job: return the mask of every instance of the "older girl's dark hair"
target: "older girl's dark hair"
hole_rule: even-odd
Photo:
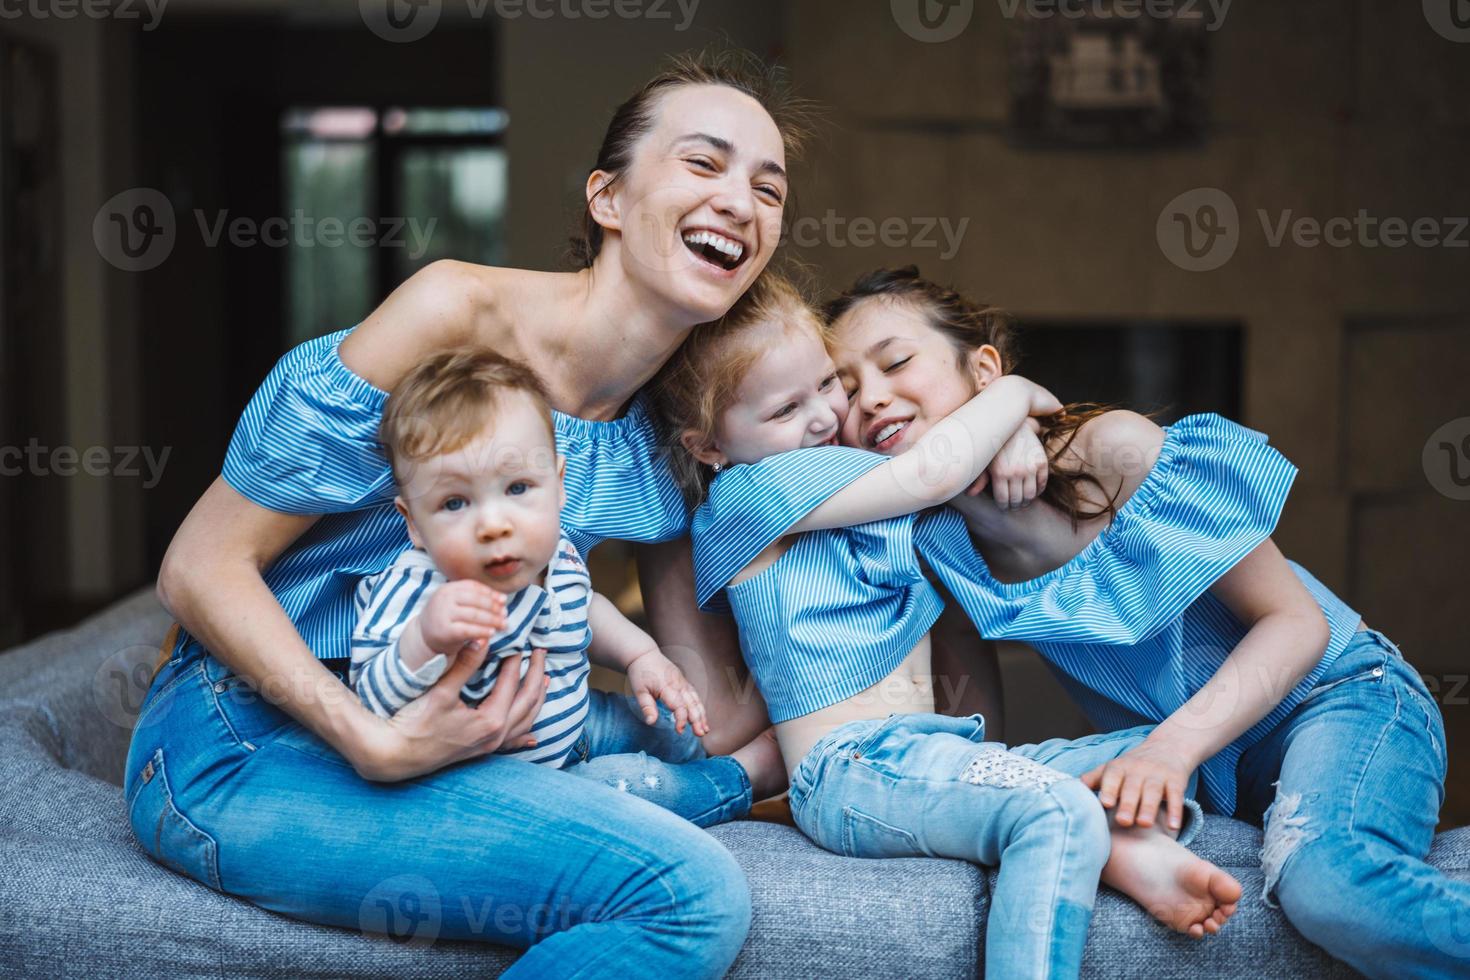
[[[823,312],[829,326],[864,301],[878,297],[906,304],[926,317],[929,325],[948,339],[956,352],[958,368],[968,376],[969,354],[985,345],[993,346],[1000,355],[1002,373],[1013,373],[1021,356],[1013,319],[1002,308],[973,300],[958,291],[923,278],[915,265],[892,269],[878,269],[859,278],[851,287],[825,304]],[[1069,515],[1075,529],[1080,521],[1116,515],[1118,488],[1110,494],[1095,476],[1059,463],[1078,435],[1081,426],[1115,408],[1093,403],[1066,404],[1059,413],[1037,419],[1041,426],[1040,438],[1052,469],[1042,498]],[[1105,503],[1099,508],[1087,509],[1079,489],[1084,482],[1094,486]]]
[[[661,96],[683,85],[722,85],[743,93],[758,101],[771,116],[781,134],[788,160],[796,159],[805,141],[811,136],[816,104],[792,95],[785,70],[771,66],[749,52],[734,47],[721,47],[672,57],[663,69],[616,109],[608,126],[595,164],[588,174],[601,170],[613,175],[596,193],[606,193],[627,170],[637,142],[653,128]],[[569,261],[578,268],[591,267],[601,249],[605,234],[592,215],[589,203],[582,213],[580,233],[572,238],[568,253]]]

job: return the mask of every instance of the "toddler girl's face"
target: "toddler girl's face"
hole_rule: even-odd
[[[412,543],[426,550],[440,571],[450,580],[473,579],[507,594],[539,582],[560,541],[559,517],[564,498],[562,465],[546,421],[530,397],[517,391],[503,397],[492,421],[478,438],[454,451],[405,464],[397,505],[406,518]]]
[[[789,330],[779,324],[763,324],[752,329],[752,343],[763,352],[745,376],[737,392],[735,403],[723,412],[717,425],[715,444],[727,463],[752,463],[778,453],[811,446],[836,444],[847,410],[847,402],[834,365],[819,336],[808,330]]]
[[[910,304],[866,298],[832,324],[832,355],[851,402],[842,432],[842,444],[894,456],[909,448],[929,429],[968,401],[976,392],[975,381],[961,369],[953,344]]]

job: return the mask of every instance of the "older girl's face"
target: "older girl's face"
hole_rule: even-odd
[[[653,128],[639,140],[630,166],[593,206],[593,214],[606,230],[606,242],[617,241],[618,259],[626,275],[691,324],[713,320],[726,313],[768,263],[778,243],[788,187],[782,135],[771,117],[755,99],[722,85],[684,85],[673,90],[658,101]]]
[[[976,393],[976,381],[961,367],[952,341],[929,325],[924,315],[911,303],[876,297],[861,300],[832,325],[832,356],[849,400],[849,410],[842,431],[842,444],[890,455],[902,453],[934,425],[960,407]]]

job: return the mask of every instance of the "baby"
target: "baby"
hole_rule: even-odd
[[[542,384],[532,371],[485,348],[463,348],[438,354],[409,373],[393,391],[385,407],[380,434],[400,491],[394,503],[404,518],[412,545],[383,572],[363,579],[358,588],[350,683],[368,709],[389,717],[426,692],[458,656],[485,657],[459,694],[464,702],[475,706],[493,690],[505,661],[525,675],[533,649],[544,649],[547,690],[527,744],[504,753],[528,761],[562,768],[589,760],[589,745],[625,752],[655,747],[639,743],[639,729],[627,699],[589,690],[589,660],[626,673],[647,726],[659,723],[658,698],[672,711],[675,732],[661,732],[658,754],[675,762],[738,765],[728,758],[706,760],[695,736],[707,732],[704,709],[694,689],[649,637],[592,588],[584,561],[560,528],[564,464],[556,449],[554,424]],[[725,772],[732,796],[750,788],[747,775]]]

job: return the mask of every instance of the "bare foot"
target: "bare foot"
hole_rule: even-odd
[[[1242,893],[1241,885],[1233,876],[1191,852],[1161,830],[1153,828],[1124,828],[1115,826],[1112,831],[1112,853],[1102,873],[1102,881],[1131,897],[1157,919],[1174,930],[1196,939],[1218,932],[1235,910]]]
[[[775,735],[775,728],[768,728],[749,743],[732,753],[732,757],[745,769],[753,789],[752,802],[758,802],[783,792],[788,786],[787,771]]]

